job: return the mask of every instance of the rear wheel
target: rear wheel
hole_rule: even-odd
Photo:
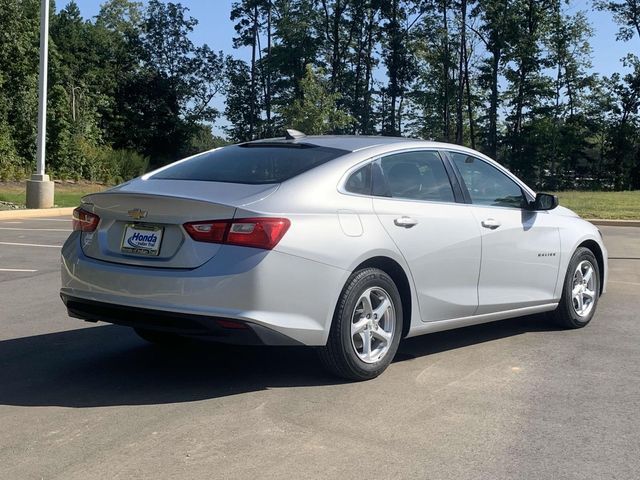
[[[176,334],[161,331],[145,329],[146,328],[133,328],[137,335],[148,342],[158,345],[165,346],[176,344],[181,338]]]
[[[321,360],[332,373],[351,380],[365,380],[375,378],[385,370],[393,359],[398,348],[402,330],[403,319],[401,299],[397,287],[391,278],[384,271],[374,268],[367,268],[353,273],[343,290],[337,306],[326,346],[319,350]]]
[[[564,283],[562,297],[556,310],[551,313],[553,320],[562,327],[571,329],[582,328],[590,322],[595,312],[599,298],[600,286],[600,273],[597,261],[591,250],[581,247],[574,254],[569,264]]]

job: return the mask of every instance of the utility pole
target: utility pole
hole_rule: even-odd
[[[26,191],[27,208],[49,208],[53,206],[54,198],[54,184],[45,172],[46,140],[46,118],[47,96],[48,58],[48,45],[50,0],[41,0],[40,25],[40,50],[39,73],[39,98],[37,142],[36,171],[27,182]]]

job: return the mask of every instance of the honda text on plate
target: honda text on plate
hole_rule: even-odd
[[[87,195],[74,213],[74,230],[62,249],[62,298],[71,316],[133,327],[140,336],[152,342],[167,342],[178,336],[201,337],[237,344],[303,345],[316,347],[329,370],[348,379],[369,379],[378,376],[391,362],[402,338],[523,315],[543,312],[566,328],[581,328],[591,321],[607,279],[607,253],[598,229],[559,205],[554,195],[535,193],[511,173],[481,153],[459,146],[400,138],[345,136],[309,136],[289,130],[286,137],[245,143],[212,150],[171,164],[104,192]]]

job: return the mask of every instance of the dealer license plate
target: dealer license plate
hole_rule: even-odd
[[[150,225],[132,224],[127,224],[125,228],[124,234],[121,247],[121,252],[131,253],[140,255],[155,256],[159,255],[163,232],[163,227]]]

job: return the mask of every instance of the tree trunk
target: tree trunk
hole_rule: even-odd
[[[342,14],[342,8],[339,0],[335,0],[333,15],[333,30],[332,67],[331,80],[332,94],[339,90],[339,83],[341,74],[340,69],[341,62],[340,47],[340,22]]]
[[[443,137],[445,141],[450,141],[450,101],[449,82],[450,60],[449,40],[448,21],[447,15],[448,11],[448,0],[443,0],[442,4],[443,24],[444,35],[443,42],[443,118],[444,122]]]
[[[460,14],[461,18],[460,35],[459,61],[458,80],[458,92],[456,102],[456,143],[462,145],[463,143],[463,111],[465,79],[465,61],[466,39],[466,20],[467,0],[461,0],[460,5]]]
[[[367,25],[368,30],[367,35],[367,44],[365,56],[365,72],[363,108],[363,113],[361,121],[361,133],[366,134],[374,133],[371,127],[371,108],[372,98],[371,91],[373,60],[372,56],[374,44],[374,23],[375,13],[374,9],[370,4]]]
[[[490,96],[489,119],[489,156],[495,159],[497,156],[497,120],[498,98],[498,85],[499,69],[501,53],[501,49],[497,46],[492,52],[491,75],[490,88],[491,92]]]
[[[267,52],[266,73],[266,84],[265,105],[267,125],[267,136],[271,136],[273,135],[271,119],[271,61],[272,39],[272,27],[271,23],[272,5],[272,0],[267,0]]]
[[[358,35],[357,47],[358,51],[355,68],[354,90],[352,110],[355,118],[359,120],[359,122],[353,122],[351,133],[356,135],[358,132],[358,127],[360,127],[360,133],[362,133],[362,120],[363,114],[362,107],[360,103],[360,99],[362,95],[363,71],[363,58],[365,46],[365,42],[363,28],[366,28],[366,24],[360,26],[360,31]]]
[[[467,104],[469,127],[469,133],[471,145],[471,148],[476,149],[475,128],[475,123],[474,119],[472,98],[470,86],[469,64],[469,60],[470,62],[467,46],[465,41],[464,46],[464,50],[463,54],[464,58],[464,76],[466,88],[467,96]]]
[[[398,51],[400,47],[398,18],[398,0],[392,0],[392,10],[390,22],[392,26],[391,30],[392,42],[391,61],[389,71],[389,89],[390,101],[389,122],[391,129],[385,132],[394,135],[396,134],[396,107],[398,91],[398,70],[399,66]]]
[[[253,20],[252,55],[251,62],[251,100],[250,107],[249,130],[249,139],[251,140],[254,138],[256,105],[256,52],[257,45],[258,23],[258,8],[257,3],[254,5]]]

